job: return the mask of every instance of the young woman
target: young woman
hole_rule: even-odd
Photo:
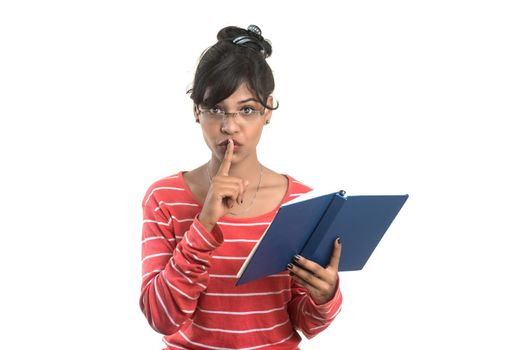
[[[142,202],[144,213],[142,251],[143,280],[141,290],[140,307],[152,328],[165,335],[163,339],[169,349],[297,349],[301,338],[298,329],[309,339],[326,328],[340,311],[342,300],[337,269],[342,245],[335,241],[331,262],[325,268],[298,255],[288,266],[289,270],[235,287],[237,272],[273,218],[281,205],[312,189],[291,177],[269,169],[258,161],[256,148],[264,128],[270,121],[275,106],[271,95],[274,89],[273,75],[266,61],[272,51],[270,43],[262,37],[260,29],[252,25],[247,30],[236,27],[226,27],[218,32],[218,42],[203,53],[196,71],[191,96],[194,103],[194,118],[202,129],[204,139],[211,152],[210,160],[196,169],[180,172],[156,181],[147,191]]]

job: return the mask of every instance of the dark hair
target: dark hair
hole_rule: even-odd
[[[259,31],[248,30],[233,26],[229,26],[220,30],[217,35],[218,42],[203,52],[196,70],[192,88],[187,91],[196,105],[201,105],[207,108],[211,108],[231,95],[242,83],[246,83],[260,104],[269,109],[275,109],[279,106],[273,107],[267,105],[267,100],[274,89],[274,80],[272,72],[266,60],[272,53],[271,43],[262,37],[261,32],[258,27],[254,26]]]

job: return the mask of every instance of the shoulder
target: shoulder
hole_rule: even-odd
[[[284,188],[289,186],[289,189],[300,191],[311,191],[312,188],[300,181],[294,177],[286,173],[281,173],[277,171],[272,170],[264,166],[265,171],[269,176],[269,186],[274,187],[279,187],[283,186]]]
[[[292,185],[294,189],[304,191],[306,191],[308,192],[314,189],[303,182],[288,174],[282,174],[288,178],[290,185]]]
[[[142,202],[143,208],[151,202],[155,202],[155,204],[161,200],[158,198],[162,198],[168,196],[170,197],[179,193],[184,192],[184,188],[181,179],[182,175],[182,171],[178,171],[180,172],[159,179],[155,181],[149,186],[144,195]]]
[[[289,182],[289,187],[288,191],[289,195],[288,198],[293,199],[301,195],[309,192],[313,190],[313,188],[309,186],[292,176],[287,174],[282,175],[286,176]]]
[[[273,184],[272,191],[275,193],[279,193],[283,194],[283,198],[282,205],[286,202],[294,199],[298,197],[303,194],[308,193],[314,189],[293,176],[283,173],[272,172]]]

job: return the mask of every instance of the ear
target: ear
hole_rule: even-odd
[[[265,124],[267,124],[269,123],[271,118],[272,118],[272,109],[266,109],[265,118]],[[269,96],[266,104],[271,107],[273,107],[273,96]]]
[[[194,104],[193,107],[193,111],[196,123],[200,123],[198,108],[196,104]]]

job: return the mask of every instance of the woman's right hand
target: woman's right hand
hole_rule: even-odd
[[[234,149],[233,141],[229,139],[223,160],[216,175],[212,179],[203,207],[198,219],[210,232],[218,220],[218,219],[230,213],[236,204],[241,205],[244,199],[244,194],[248,185],[248,181],[235,177],[229,176],[229,171],[232,161]]]

